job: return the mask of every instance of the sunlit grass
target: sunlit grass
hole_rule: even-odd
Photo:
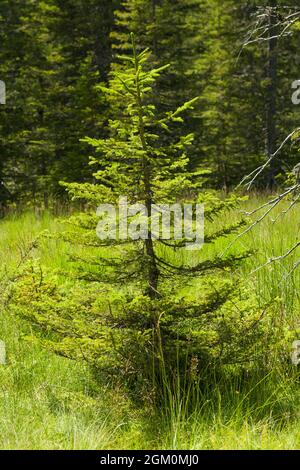
[[[30,327],[19,323],[3,306],[0,313],[0,339],[6,341],[8,365],[0,366],[0,449],[137,449],[141,448],[182,449],[294,449],[300,446],[300,396],[296,369],[286,374],[279,367],[265,377],[252,377],[250,382],[244,385],[232,378],[227,382],[219,383],[196,399],[193,413],[187,411],[186,397],[175,397],[158,413],[150,410],[146,405],[139,410],[121,390],[111,390],[109,384],[99,389],[84,364],[78,364],[56,356],[27,341],[26,337],[30,332]],[[274,214],[266,219],[260,226],[234,243],[229,252],[253,249],[255,254],[239,268],[239,273],[264,301],[277,297],[281,299],[279,303],[283,320],[293,328],[299,320],[299,299],[300,269],[287,276],[300,256],[300,249],[287,259],[271,265],[251,274],[258,266],[263,264],[271,257],[280,255],[298,240],[300,226],[300,208],[296,208],[273,224]],[[26,247],[44,230],[54,231],[61,230],[62,225],[49,214],[35,215],[29,212],[23,215],[12,216],[0,223],[0,278],[3,286],[7,277],[12,276],[17,265],[26,254]],[[67,268],[70,248],[57,240],[44,240],[34,253],[48,269]],[[212,254],[221,254],[226,248],[229,241],[222,241],[215,245],[205,245],[201,253],[195,255],[199,260]],[[237,219],[240,215],[237,210],[214,222],[220,227],[227,221]],[[245,203],[244,209],[249,210],[262,202],[255,198]]]

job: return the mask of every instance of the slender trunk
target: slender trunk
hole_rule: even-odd
[[[276,25],[277,23],[277,17],[276,12],[274,9],[277,5],[277,0],[274,0],[269,3],[272,8],[269,15],[269,40],[268,63],[268,78],[266,123],[267,137],[266,143],[268,160],[276,150],[277,132],[276,114],[277,82],[278,48],[277,29]],[[275,185],[275,179],[278,168],[278,162],[274,158],[270,164],[270,169],[268,177],[268,187],[272,189]]]
[[[156,14],[157,0],[152,0],[152,20],[155,26],[154,26],[155,28],[153,38],[153,51],[156,58],[157,58],[158,54],[158,46],[156,30],[156,20],[157,22]]]
[[[48,170],[46,160],[46,159],[48,155],[44,151],[41,155],[40,172],[41,177],[42,175],[43,183],[42,189],[44,208],[46,210],[48,210],[49,206],[49,190],[46,184],[45,185],[46,178],[48,174]],[[40,123],[41,127],[44,127],[44,113],[43,108],[39,110]]]
[[[145,247],[148,260],[148,286],[147,293],[151,299],[158,296],[158,289],[159,272],[156,260],[150,224],[152,212],[152,201],[151,174],[151,168],[148,160],[144,156],[142,164],[143,178],[145,194],[145,205],[147,210],[148,222],[148,236],[145,242]],[[137,103],[139,118],[139,135],[142,147],[145,152],[147,152],[147,145],[145,137],[145,132],[143,118],[143,108],[138,76],[136,80],[137,99]],[[135,66],[136,64],[136,73],[138,73],[138,64],[136,59]],[[136,58],[136,51],[134,45],[134,54]]]
[[[102,18],[102,24],[100,28],[98,23],[95,31],[95,35],[94,56],[98,72],[99,72],[101,81],[107,82],[112,60],[112,55],[111,40],[110,36],[112,29],[114,21],[114,12],[116,8],[115,2],[100,2],[97,10],[97,14]]]

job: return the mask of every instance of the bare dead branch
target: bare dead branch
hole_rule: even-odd
[[[285,253],[282,255],[275,257],[271,258],[264,264],[260,266],[251,272],[251,274],[253,274],[265,267],[275,262],[281,261],[285,259],[292,253],[300,246],[300,242],[299,240],[296,244]]]

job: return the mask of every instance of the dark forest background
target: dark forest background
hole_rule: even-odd
[[[0,199],[1,207],[23,203],[48,206],[66,196],[60,181],[88,181],[90,177],[88,159],[91,149],[79,140],[85,136],[101,138],[106,136],[110,114],[109,104],[97,86],[108,81],[110,70],[118,65],[117,55],[127,51],[130,31],[135,33],[139,48],[151,47],[153,65],[172,64],[157,86],[157,103],[160,110],[175,108],[181,103],[196,96],[200,96],[192,115],[186,122],[187,131],[195,134],[191,157],[191,165],[210,169],[207,185],[227,191],[274,152],[278,145],[298,124],[300,109],[291,102],[292,82],[299,78],[300,53],[298,49],[299,35],[297,31],[279,39],[273,39],[275,25],[285,11],[284,2],[274,0],[267,2],[227,0],[111,0],[0,0],[0,77],[7,85],[7,104],[0,107]],[[285,147],[278,161],[273,161],[271,167],[258,182],[261,188],[271,188],[282,181],[284,175],[297,163],[298,147],[294,145]],[[270,25],[265,40],[241,47],[255,20],[257,8],[267,5],[279,8],[270,10]],[[298,1],[289,2],[289,8],[297,7]]]

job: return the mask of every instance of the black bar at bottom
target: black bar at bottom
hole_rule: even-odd
[[[237,468],[240,470],[243,465],[252,466],[258,464],[267,464],[272,467],[283,466],[287,468],[290,464],[295,465],[299,468],[300,460],[300,451],[170,451],[96,451],[0,451],[0,465],[2,469],[5,462],[12,464],[17,464],[21,467],[38,464],[39,466],[48,465],[52,466],[68,465],[73,463],[78,467],[84,470],[104,467],[107,466],[112,468],[117,467],[134,469],[142,467],[147,468],[160,465],[168,467],[171,466],[178,466],[182,468],[199,468],[207,469],[214,468],[225,465],[230,465],[230,469]]]

